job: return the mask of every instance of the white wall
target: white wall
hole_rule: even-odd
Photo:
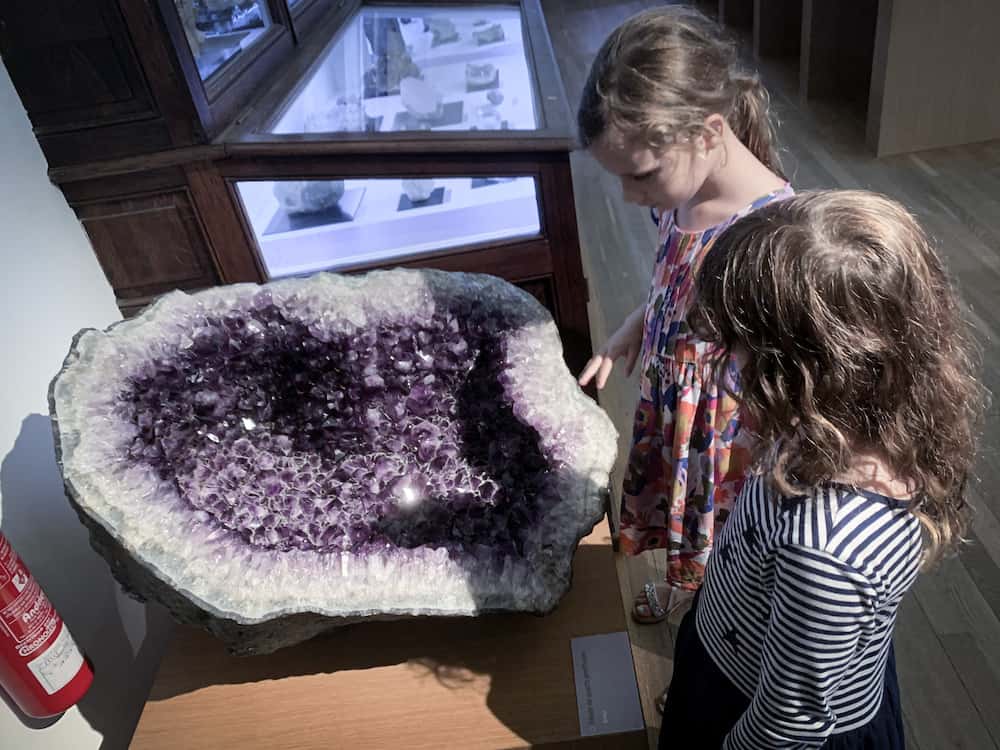
[[[83,702],[52,723],[28,721],[0,700],[0,747],[13,750],[97,748],[114,750],[127,747],[171,626],[161,608],[143,606],[122,595],[102,559],[90,549],[85,532],[65,498],[55,461],[46,392],[66,353],[73,335],[82,327],[104,327],[120,318],[112,293],[80,224],[60,193],[46,178],[47,166],[7,72],[0,63],[0,357],[2,377],[0,397],[0,527],[32,571],[96,667],[95,682]]]

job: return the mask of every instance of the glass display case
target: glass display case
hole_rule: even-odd
[[[546,256],[555,205],[546,207],[543,195],[551,179],[541,167],[556,154],[566,168],[572,142],[566,105],[537,2],[472,2],[446,5],[440,1],[402,5],[364,3],[313,36],[281,79],[255,101],[244,119],[224,136],[232,158],[224,169],[265,279],[325,270],[348,270],[419,260],[440,264],[443,253],[473,251],[537,240]],[[521,154],[520,167],[509,162],[514,154]],[[545,276],[544,261],[534,275]],[[500,271],[496,264],[480,270]]]
[[[203,81],[207,80],[222,67],[258,41],[271,24],[270,12],[265,0],[174,0],[187,43],[195,60],[198,72]]]
[[[538,0],[358,3],[316,28],[287,63],[286,71],[249,103],[242,116],[221,137],[228,157],[218,164],[262,280],[327,271],[348,272],[403,265],[494,274],[524,287],[549,308],[560,327],[571,366],[582,367],[590,353],[585,281],[580,260],[569,158],[574,142],[570,114]]]
[[[517,6],[426,7],[414,6],[362,8],[329,44],[302,81],[299,89],[282,104],[270,133],[387,132],[421,130],[532,130],[538,126],[535,88],[526,55],[521,11]]]
[[[350,273],[386,266],[424,267],[497,275],[529,291],[550,310],[562,335],[567,361],[577,371],[590,355],[587,291],[580,255],[569,156],[575,144],[572,119],[539,0],[239,0],[90,0],[71,14],[62,0],[36,0],[43,12],[17,16],[16,34],[0,35],[1,44],[29,110],[56,182],[81,220],[125,315],[135,313],[164,292],[330,271]],[[96,67],[44,65],[47,60],[69,60],[94,39],[102,40]],[[37,24],[59,17],[52,54],[36,52]]]
[[[338,270],[411,259],[451,248],[539,236],[540,220],[535,178],[529,177],[459,178],[423,178],[411,179],[237,181],[236,188],[269,278],[306,274],[322,270]]]

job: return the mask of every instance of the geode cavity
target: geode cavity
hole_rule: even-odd
[[[136,319],[79,334],[49,393],[59,459],[69,496],[119,581],[131,592],[163,603],[179,621],[205,625],[237,653],[264,653],[305,639],[325,629],[363,619],[427,615],[470,615],[499,611],[549,612],[569,587],[573,551],[600,517],[617,439],[609,420],[579,389],[563,361],[553,320],[531,296],[499,279],[478,275],[399,270],[351,277],[332,275],[167,295]]]

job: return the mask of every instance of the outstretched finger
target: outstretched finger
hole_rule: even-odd
[[[604,358],[600,353],[591,358],[578,378],[578,382],[580,386],[586,386],[597,372],[603,362]]]
[[[609,357],[605,357],[603,362],[601,364],[597,377],[596,385],[599,390],[603,389],[606,383],[614,364],[614,360]]]

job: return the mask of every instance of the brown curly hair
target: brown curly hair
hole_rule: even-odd
[[[762,164],[782,176],[768,94],[757,76],[740,68],[736,45],[719,26],[692,7],[666,6],[641,12],[624,21],[605,41],[593,61],[580,101],[577,118],[581,141],[586,149],[612,129],[628,134],[640,134],[654,149],[668,146],[678,138],[694,137],[705,132],[704,119],[715,113],[723,115],[737,136]]]
[[[927,530],[926,558],[930,563],[961,538],[969,514],[964,492],[975,456],[977,430],[988,396],[974,375],[972,341],[960,314],[957,298],[940,260],[918,222],[897,202],[867,191],[828,191],[805,194],[768,205],[733,224],[716,242],[703,261],[698,278],[698,293],[688,321],[699,335],[720,345],[720,367],[733,350],[749,355],[740,375],[740,403],[746,421],[760,437],[759,463],[779,493],[794,496],[847,472],[858,452],[873,452],[884,457],[893,471],[915,489],[909,507]]]

